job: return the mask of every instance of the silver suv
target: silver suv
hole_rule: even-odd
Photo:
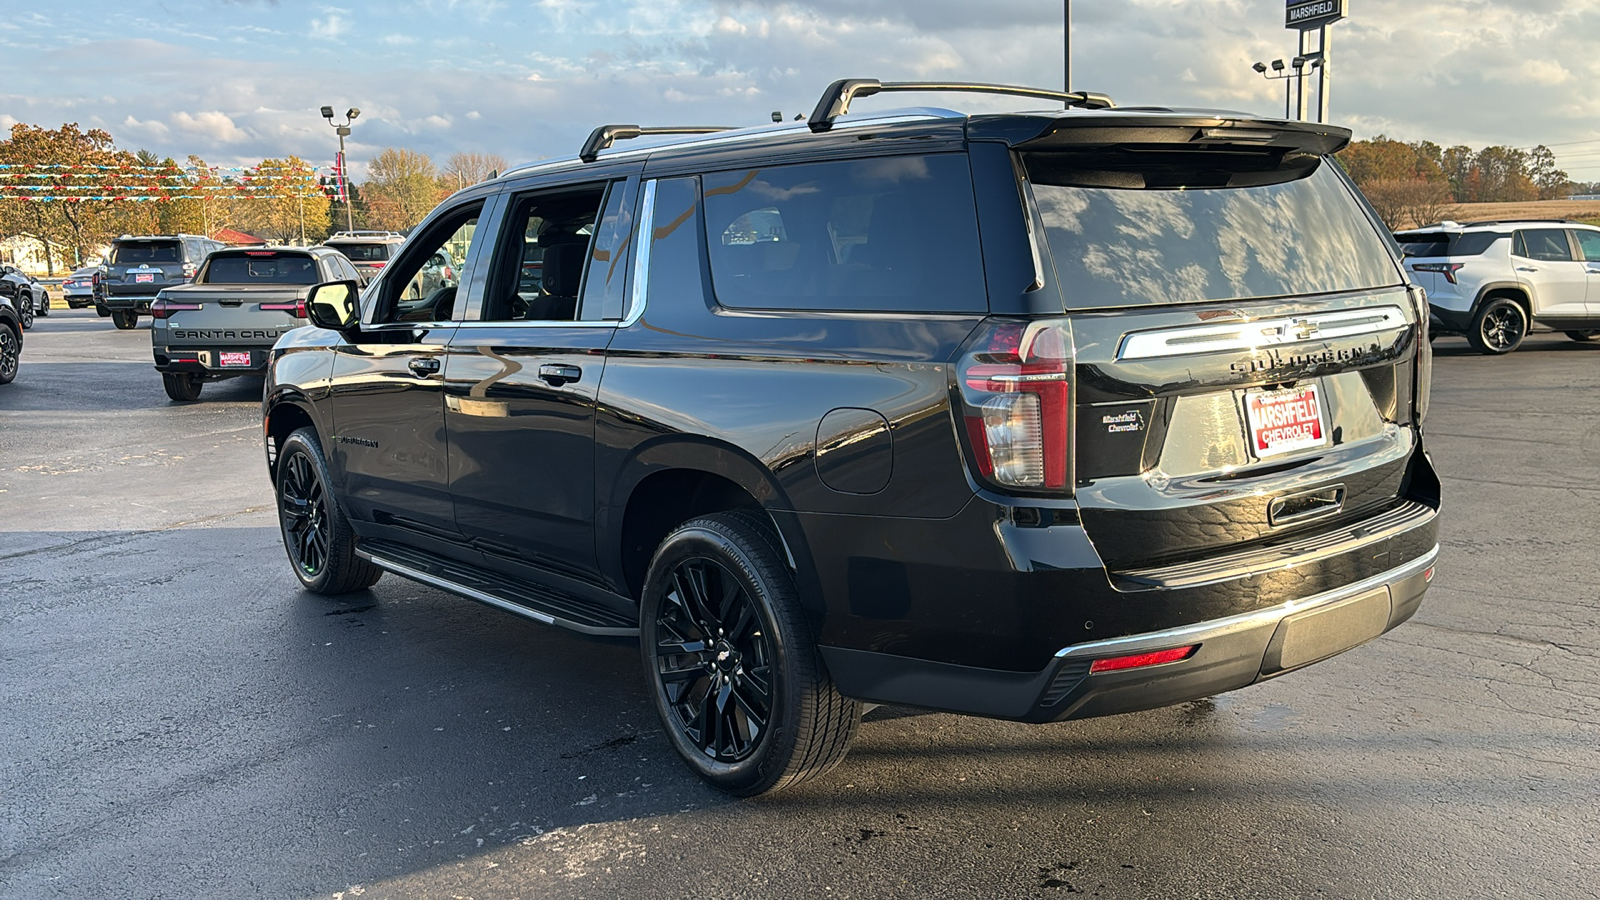
[[[395,232],[358,230],[338,232],[332,235],[323,244],[342,253],[355,265],[363,286],[379,275],[404,241],[405,236]]]
[[[1600,331],[1600,228],[1566,220],[1519,220],[1465,223],[1447,222],[1394,234],[1405,253],[1405,268],[1415,283],[1427,290],[1434,332],[1462,334],[1481,353],[1500,355],[1517,349],[1533,323],[1561,331],[1574,340],[1591,341]]]

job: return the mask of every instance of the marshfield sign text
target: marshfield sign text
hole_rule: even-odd
[[[1286,0],[1286,28],[1304,30],[1323,26],[1346,17],[1347,0]]]

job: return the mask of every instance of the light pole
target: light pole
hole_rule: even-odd
[[[1285,80],[1285,120],[1291,119],[1292,84],[1289,79],[1299,80],[1302,76],[1304,67],[1307,60],[1303,57],[1295,57],[1292,64],[1294,72],[1286,72],[1287,65],[1283,59],[1276,59],[1271,62],[1270,69],[1275,74],[1268,74],[1268,65],[1258,61],[1253,64],[1252,69],[1268,80]]]
[[[332,106],[321,106],[321,114],[336,131],[339,141],[338,173],[340,180],[340,187],[346,206],[348,230],[353,231],[353,208],[352,199],[349,189],[347,173],[348,165],[345,155],[344,138],[351,133],[350,124],[360,115],[360,109],[352,107],[346,111],[344,124],[340,124],[333,121],[334,114]]]

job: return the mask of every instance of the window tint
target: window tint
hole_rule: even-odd
[[[987,305],[969,168],[963,154],[889,157],[769,167],[704,176],[704,204],[711,273],[718,303],[728,307],[862,311],[983,312]]]
[[[1298,295],[1371,288],[1399,283],[1401,277],[1384,242],[1331,166],[1313,165],[1310,171],[1228,171],[1223,157],[1200,151],[1146,172],[1142,160],[1120,157],[1107,161],[1067,159],[1068,154],[1034,153],[1023,157],[1066,304],[1070,308],[1152,305]],[[1090,176],[1107,187],[1083,187]]]
[[[641,245],[637,251],[648,261],[647,302],[652,305],[688,301],[705,308],[700,230],[699,178],[692,176],[658,180],[654,185],[654,213],[646,234],[641,226]]]
[[[1543,261],[1569,261],[1573,259],[1564,229],[1528,229],[1516,232],[1515,254],[1526,258]]]
[[[1505,234],[1489,232],[1474,232],[1460,235],[1452,244],[1450,255],[1455,256],[1471,256],[1482,255],[1496,242],[1504,238]]]
[[[387,268],[382,278],[374,319],[375,323],[451,321],[458,313],[457,292],[461,276],[460,268],[470,252],[482,203],[474,203],[456,210],[433,223],[427,230],[407,243],[407,253]]]
[[[113,246],[109,262],[114,265],[169,264],[183,262],[180,246],[177,241],[139,241],[119,242]]]
[[[1600,232],[1581,230],[1574,230],[1582,256],[1585,261],[1600,261]]]
[[[207,265],[204,282],[220,284],[282,284],[305,285],[318,283],[319,279],[314,260],[307,255],[279,255],[271,252],[254,254],[247,252],[240,255],[225,255],[212,258]]]
[[[585,265],[605,190],[604,185],[597,185],[522,196],[512,200],[512,210],[495,255],[496,263],[483,316],[485,321],[576,321]]]
[[[633,233],[633,192],[628,183],[619,183],[611,186],[591,250],[584,281],[580,317],[589,320],[622,319],[625,302],[624,291],[629,242]]]
[[[345,255],[349,260],[364,262],[387,261],[390,257],[389,250],[391,245],[385,244],[339,244],[331,243],[326,245],[332,247]]]
[[[1396,239],[1406,257],[1440,257],[1448,255],[1449,242],[1449,235],[1441,233],[1433,234],[1407,235],[1395,235]]]

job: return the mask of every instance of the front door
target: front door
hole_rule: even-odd
[[[492,254],[479,320],[463,325],[451,341],[444,371],[445,423],[451,445],[449,476],[459,529],[491,560],[498,558],[592,581],[597,569],[594,535],[595,402],[605,365],[605,352],[621,313],[631,209],[631,182],[595,183],[511,196]]]
[[[449,538],[456,535],[448,478],[448,440],[444,425],[444,355],[460,319],[456,279],[442,284],[428,272],[428,264],[443,248],[467,258],[484,202],[479,199],[433,217],[363,298],[365,322],[359,334],[338,350],[330,387],[335,431],[329,455],[335,478],[343,478],[350,513],[358,520]]]

